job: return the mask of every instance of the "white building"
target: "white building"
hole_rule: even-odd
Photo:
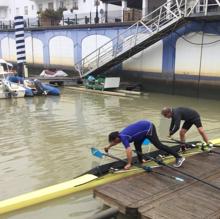
[[[64,13],[64,18],[75,18],[77,15],[77,18],[83,20],[83,24],[85,21],[85,16],[94,20],[95,16],[97,16],[96,14],[98,11],[99,22],[103,22],[105,15],[105,11],[109,10],[109,14],[110,12],[114,18],[120,18],[121,16],[121,7],[116,5],[108,4],[101,2],[103,1],[97,0],[31,0],[36,3],[38,10],[39,11],[43,11],[46,9],[52,9],[56,10],[59,8],[63,8],[67,9]]]
[[[26,18],[36,18],[37,12],[37,8],[35,2],[28,0],[0,0],[0,20],[13,20],[15,16],[21,15],[25,17]]]
[[[77,23],[85,23],[87,18],[89,20],[88,23],[94,23],[96,18],[98,17],[98,23],[124,21],[130,21],[125,17],[136,17],[135,20],[140,19],[141,15],[144,16],[158,7],[162,4],[169,1],[175,1],[173,0],[0,0],[0,21],[14,20],[14,16],[23,15],[26,20],[31,21],[31,19],[36,22],[38,18],[38,12],[43,11],[46,9],[52,9],[56,10],[60,8],[68,9],[64,13],[64,19],[68,19],[77,20]],[[132,14],[128,14],[129,10],[131,11],[133,10]],[[187,0],[190,1],[196,1],[194,0]],[[134,9],[136,10],[134,13]]]
[[[47,9],[52,9],[56,10],[59,8],[67,8],[65,9],[70,10],[77,11],[78,13],[82,13],[95,12],[96,10],[97,1],[100,9],[105,7],[105,4],[103,3],[99,0],[31,0],[36,3],[38,10],[41,11]],[[121,7],[113,5],[110,5],[110,10],[120,10]]]

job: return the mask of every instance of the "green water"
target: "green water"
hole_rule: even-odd
[[[94,166],[94,163],[113,161],[109,159],[100,161],[90,155],[90,147],[94,146],[101,149],[107,144],[107,137],[110,132],[121,129],[136,120],[145,119],[151,120],[156,125],[160,137],[164,138],[167,134],[169,123],[167,119],[161,118],[160,113],[161,108],[165,106],[184,106],[191,107],[199,111],[201,115],[203,125],[210,139],[219,138],[220,122],[219,110],[220,106],[220,101],[150,93],[140,97],[129,97],[107,96],[84,93],[63,89],[61,97],[41,97],[14,99],[9,100],[3,99],[0,100],[0,112],[1,116],[0,131],[0,201],[20,194],[69,180]],[[40,219],[67,219],[72,218],[77,219],[86,218],[102,209],[102,204],[93,199],[91,191],[62,198],[0,216],[1,219]],[[194,127],[189,132],[187,136],[187,140],[202,140]],[[112,150],[111,153],[122,158],[125,156],[124,151],[122,146],[118,146],[118,150]],[[174,137],[178,138],[177,133]]]

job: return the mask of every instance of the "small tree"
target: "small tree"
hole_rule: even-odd
[[[48,9],[45,10],[40,12],[41,23],[50,23],[51,25],[55,25],[55,24],[57,25],[62,18],[63,16],[63,11],[67,9],[63,8],[59,8],[58,10]]]

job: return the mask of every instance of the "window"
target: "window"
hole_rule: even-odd
[[[53,10],[54,8],[53,2],[49,2],[48,5],[48,9]]]
[[[64,8],[64,2],[62,1],[60,1],[59,8]]]
[[[43,6],[44,5],[40,4],[38,6],[40,12],[43,11]]]
[[[24,15],[28,15],[28,6],[24,6]]]
[[[73,5],[72,9],[73,9],[77,10],[78,8],[78,0],[73,0]]]
[[[16,8],[16,16],[20,15],[20,11],[19,8]]]

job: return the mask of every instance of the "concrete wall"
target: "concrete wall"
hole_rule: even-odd
[[[142,51],[125,61],[122,65],[122,69],[126,71],[165,73],[180,75],[192,75],[215,76],[220,77],[220,64],[219,60],[220,50],[220,33],[219,26],[220,22],[216,22],[203,24],[198,22],[194,22],[180,29],[154,45]],[[55,65],[70,68],[77,62],[90,53],[110,40],[127,27],[105,27],[99,28],[94,28],[67,29],[39,30],[31,30],[25,32],[25,39],[27,62],[29,64],[38,64],[46,66]],[[14,32],[0,32],[0,57],[6,60],[14,62],[16,61],[15,39]]]
[[[195,94],[198,89],[202,89],[202,85],[207,86],[213,85],[220,86],[220,64],[219,60],[220,54],[220,22],[196,22],[192,22],[179,29],[149,48],[145,49],[127,60],[120,65],[118,69],[121,73],[121,77],[145,84],[153,89],[159,88],[158,83],[165,86],[165,90],[171,92],[182,87],[182,93],[188,92],[191,88]],[[103,26],[99,27],[88,27],[72,29],[67,28],[46,30],[32,30],[26,31],[25,36],[27,59],[28,64],[38,64],[46,66],[58,66],[67,69],[73,69],[74,64],[93,51],[97,48],[103,45],[109,40],[116,36],[120,32],[127,28],[126,26]],[[16,61],[14,34],[13,32],[0,32],[0,57],[9,61]]]
[[[123,70],[128,71],[132,71],[150,73],[148,72],[161,73],[166,73],[173,74],[174,72],[178,75],[184,75],[199,76],[199,74],[203,76],[213,76],[220,77],[220,64],[219,60],[220,52],[220,32],[219,28],[220,22],[206,23],[205,24],[194,22],[180,29],[154,45],[140,52],[127,60],[123,64]]]
[[[46,30],[31,30],[25,31],[25,44],[26,48],[27,64],[36,64],[46,66],[58,66],[62,68],[69,68],[73,69],[74,64],[81,60],[83,56],[84,57],[109,41],[113,38],[116,37],[119,32],[124,30],[129,26],[116,26],[112,27],[108,27],[94,28],[89,27],[85,28],[79,28],[73,29],[67,28]],[[0,57],[11,62],[15,62],[16,60],[15,39],[14,32],[8,32],[0,31]]]

